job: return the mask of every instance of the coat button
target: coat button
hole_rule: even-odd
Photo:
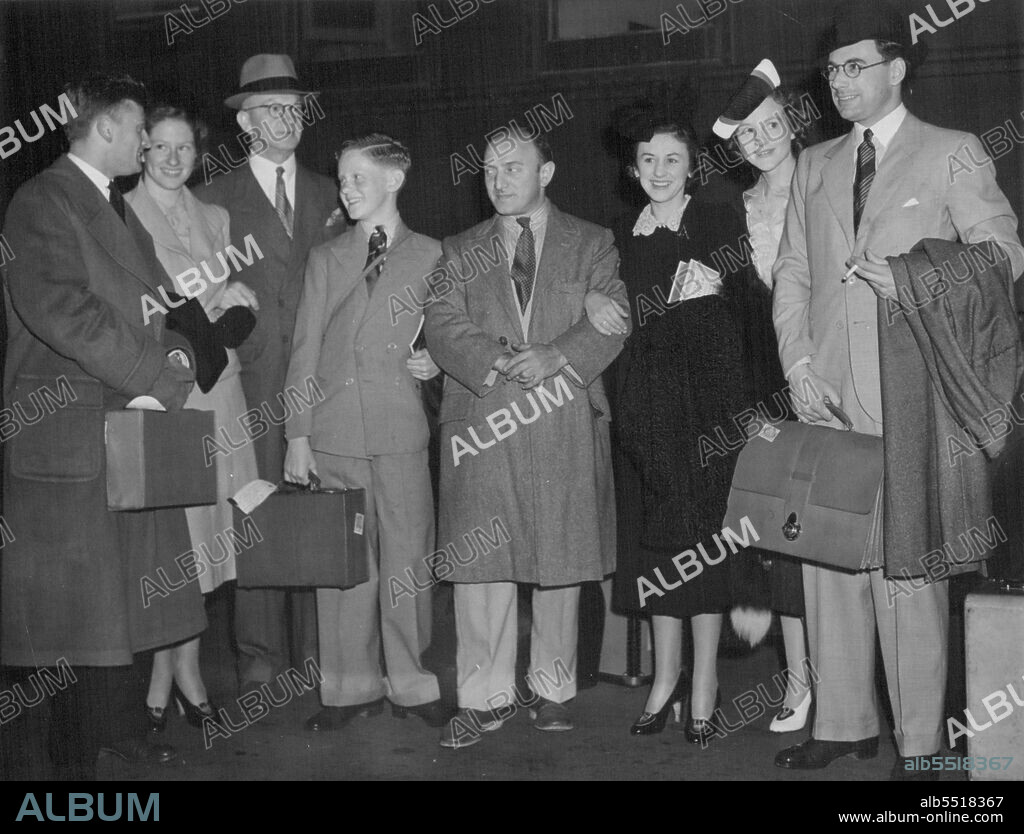
[[[394,343],[390,343],[386,346],[389,351],[393,351],[397,350],[397,345]]]
[[[844,323],[841,321],[837,322],[836,323],[836,328],[840,330],[844,329]]]
[[[358,352],[362,352],[364,350],[364,346],[360,345],[357,345],[356,347],[356,351]]]
[[[348,378],[344,381],[346,386],[351,385],[355,382],[353,378]]]

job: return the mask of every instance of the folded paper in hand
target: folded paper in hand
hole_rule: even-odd
[[[672,303],[708,295],[718,294],[722,288],[721,273],[692,258],[689,262],[679,262],[667,302]]]
[[[244,486],[229,500],[234,504],[245,514],[250,514],[277,490],[277,484],[257,478]]]
[[[133,399],[125,405],[125,409],[131,409],[157,411],[163,412],[167,410],[158,400],[151,396],[147,395],[141,395]]]

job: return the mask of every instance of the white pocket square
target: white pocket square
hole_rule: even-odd
[[[902,208],[914,207],[919,205],[919,201],[915,198],[910,198],[907,202],[903,204]]]

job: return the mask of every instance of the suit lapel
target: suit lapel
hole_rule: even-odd
[[[331,319],[339,306],[355,294],[356,307],[354,311],[360,323],[365,317],[369,299],[362,274],[368,242],[358,224],[332,242],[330,248],[337,267],[331,271],[330,283],[334,286],[334,291],[327,294],[332,300],[332,308],[327,314]]]
[[[822,169],[823,187],[830,205],[846,237],[851,253],[854,251],[853,206],[853,187],[855,172],[854,132],[851,130],[844,139],[836,144],[826,155],[828,159]]]
[[[501,259],[497,266],[488,266],[488,272],[478,274],[474,280],[481,278],[486,274],[486,284],[496,296],[513,331],[516,342],[526,342],[526,335],[523,331],[519,307],[510,272],[510,261],[514,256],[514,250],[508,253],[505,248],[505,239],[503,223],[500,215],[495,215],[493,224],[481,234],[474,242],[491,251],[488,247],[496,235],[502,242],[500,249]],[[470,274],[471,269],[484,270],[484,265],[480,256],[475,252],[468,255],[468,259],[454,267],[462,274]]]
[[[877,214],[890,204],[897,189],[907,181],[901,174],[910,162],[911,153],[920,148],[920,121],[907,112],[903,122],[893,137],[878,168],[867,198],[857,236],[858,247],[870,232],[873,221]]]
[[[198,262],[203,261],[209,263],[212,270],[217,268],[212,262],[215,254],[227,246],[227,241],[221,240],[221,229],[213,226],[208,218],[208,211],[186,188],[184,197],[186,209],[190,220],[190,247],[193,259]]]
[[[65,156],[57,164],[67,182],[69,194],[78,206],[83,223],[88,232],[113,260],[149,290],[153,290],[166,278],[162,268],[154,275],[154,265],[145,258],[146,247],[152,248],[152,242],[148,234],[130,208],[126,207],[126,220],[124,224],[110,207],[109,202],[86,175]]]
[[[184,246],[168,222],[163,212],[141,181],[131,192],[125,195],[125,201],[132,209],[155,243],[166,249],[177,253],[187,259],[192,260],[192,255]]]
[[[394,244],[399,244],[395,249],[393,244],[389,244],[383,271],[374,289],[372,296],[368,296],[368,303],[363,318],[363,324],[377,315],[381,310],[389,308],[388,299],[391,295],[396,294],[403,298],[407,298],[406,287],[410,282],[410,273],[406,266],[412,259],[415,249],[414,242],[408,239],[410,231],[401,220],[396,228]],[[425,293],[425,282],[414,279],[423,286],[422,290],[413,284],[414,293],[418,290]],[[365,278],[362,282],[365,288]]]
[[[287,263],[291,254],[292,242],[288,237],[272,203],[268,199],[256,179],[250,165],[246,165],[237,171],[237,180],[240,196],[231,209],[232,214],[247,217],[249,221],[237,224],[243,227],[257,229],[256,242],[275,254],[282,261]],[[280,281],[279,271],[270,269],[265,271],[269,279]],[[296,189],[298,193],[298,175]]]
[[[534,292],[547,291],[558,276],[565,273],[573,245],[578,242],[578,237],[565,221],[563,214],[553,204],[550,210],[541,258],[536,277]]]
[[[315,198],[315,185],[312,175],[302,166],[297,164],[296,174],[295,203],[293,215],[293,238],[290,243],[291,247],[290,256],[291,271],[298,271],[315,240],[316,234],[326,221],[326,217],[317,217],[318,207]]]

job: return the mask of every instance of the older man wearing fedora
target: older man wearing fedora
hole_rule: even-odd
[[[242,380],[248,408],[275,415],[282,410],[277,396],[283,392],[295,319],[309,248],[330,238],[338,229],[327,222],[338,205],[334,182],[301,166],[294,157],[305,127],[312,122],[305,105],[313,95],[299,81],[290,56],[262,54],[249,58],[242,66],[238,91],[225,100],[225,106],[235,110],[238,126],[253,137],[247,163],[194,190],[200,200],[222,206],[230,213],[232,238],[236,245],[250,234],[264,256],[245,267],[238,284],[229,284],[226,294],[254,292],[257,327],[238,352],[242,367]],[[241,689],[245,691],[272,680],[289,665],[289,614],[300,667],[316,655],[316,624],[313,591],[237,590],[235,619]],[[249,426],[248,433],[254,444],[260,478],[275,482],[282,479],[285,443],[283,418],[278,426],[267,419]]]

